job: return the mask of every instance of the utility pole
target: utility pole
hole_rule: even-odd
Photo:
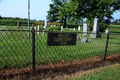
[[[30,20],[30,0],[28,0],[28,39],[30,39],[30,30],[29,32],[30,28],[29,22]]]

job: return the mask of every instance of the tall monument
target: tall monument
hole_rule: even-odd
[[[44,27],[45,29],[49,26],[46,24],[50,21],[46,20],[45,19],[45,23]]]
[[[100,19],[96,18],[94,20],[93,30],[91,34],[90,35],[91,38],[101,38],[101,34],[99,34],[99,20]]]

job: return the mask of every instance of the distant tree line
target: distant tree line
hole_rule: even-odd
[[[12,26],[16,26],[17,25],[17,21],[19,21],[21,26],[28,26],[28,19],[27,18],[23,18],[15,17],[16,18],[10,17],[2,17],[0,14],[0,25]],[[39,22],[37,21],[34,19],[35,20],[30,20],[30,25],[31,25],[36,22]],[[40,20],[38,21],[44,22],[44,20]]]
[[[113,21],[112,24],[116,25],[120,25],[120,19],[117,19]]]

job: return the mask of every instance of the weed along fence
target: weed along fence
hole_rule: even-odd
[[[11,72],[16,72],[13,74],[17,74],[18,73],[23,76],[23,72],[30,71],[30,69],[32,69],[37,70],[42,68],[41,66],[45,67],[46,68],[45,66],[48,65],[48,66],[54,64],[61,63],[73,62],[79,60],[85,60],[90,59],[96,57],[100,57],[103,59],[105,59],[107,55],[116,54],[119,52],[120,52],[120,33],[113,33],[111,32],[110,34],[100,33],[101,34],[99,38],[90,37],[93,35],[94,36],[96,35],[92,34],[90,33],[92,32],[84,32],[76,30],[72,30],[54,31],[43,31],[45,30],[39,31],[35,30],[34,28],[30,30],[24,30],[16,28],[4,27],[0,27],[0,78],[2,79],[6,79],[11,77],[7,75],[11,75],[14,73]],[[30,39],[28,39],[28,32],[30,32]],[[12,79],[15,76],[11,76]]]

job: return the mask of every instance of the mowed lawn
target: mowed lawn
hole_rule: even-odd
[[[39,35],[36,32],[35,39],[35,53],[36,65],[48,64],[55,63],[59,61],[64,60],[65,62],[69,62],[75,60],[81,59],[85,59],[90,58],[95,56],[99,56],[103,57],[104,55],[105,47],[106,45],[107,35],[103,33],[101,33],[102,38],[95,38],[97,39],[91,38],[90,37],[90,32],[85,36],[83,35],[82,30],[80,31],[76,31],[78,30],[74,31],[78,33],[75,34],[81,38],[76,40],[76,45],[57,46],[47,46],[47,33],[49,32],[45,32],[45,36],[43,36],[43,32],[41,30]],[[25,67],[33,65],[32,64],[32,34],[30,31],[30,39],[28,39],[28,32],[26,31],[0,31],[0,52],[0,57],[1,55],[0,62],[0,69],[17,68]],[[109,55],[113,54],[117,54],[120,50],[120,33],[111,33],[109,41],[107,54]],[[3,29],[7,30],[11,30],[11,27],[13,28],[12,30],[16,29],[19,30],[21,29],[17,29],[15,26],[8,27],[3,26],[0,30]],[[88,38],[88,43],[82,43],[81,40],[84,37]],[[27,27],[28,26],[24,27],[27,31]],[[66,29],[62,30],[66,32]],[[69,33],[69,28],[68,31]],[[72,30],[71,32],[73,32]]]
[[[120,64],[113,64],[115,65],[111,65],[107,66],[94,69],[83,72],[77,72],[77,73],[72,75],[72,77],[69,77],[65,79],[61,79],[64,80],[119,80],[120,78]]]

